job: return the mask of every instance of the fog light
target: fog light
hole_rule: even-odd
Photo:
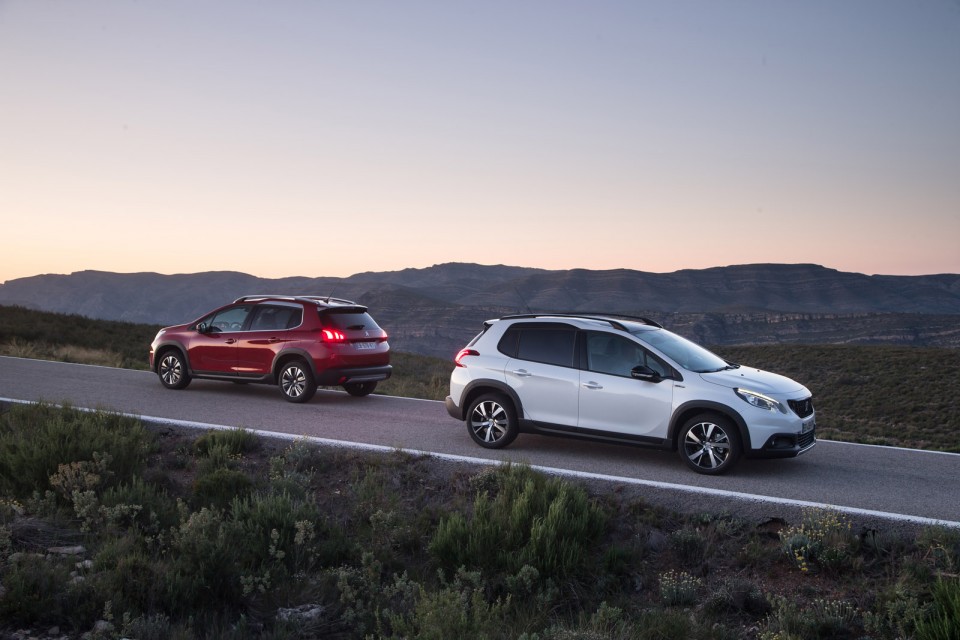
[[[770,443],[771,448],[775,449],[782,448],[786,449],[793,447],[795,443],[792,438],[786,437],[774,437]]]

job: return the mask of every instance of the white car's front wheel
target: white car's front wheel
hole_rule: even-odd
[[[709,475],[718,475],[726,472],[734,465],[741,455],[742,449],[739,436],[733,423],[727,418],[714,414],[700,414],[687,421],[679,434],[679,453],[686,464],[696,472]]]

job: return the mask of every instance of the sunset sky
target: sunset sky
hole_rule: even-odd
[[[548,268],[632,269],[659,272],[757,262],[816,263],[844,271],[890,274],[960,273],[960,0],[596,0],[373,1],[113,0],[0,0],[0,281],[40,274],[87,270],[176,273],[231,269],[265,277],[340,276],[457,261]]]

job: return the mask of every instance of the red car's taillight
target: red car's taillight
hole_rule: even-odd
[[[322,332],[324,342],[334,343],[338,343],[345,342],[346,338],[345,334],[338,330],[334,329],[323,329]]]
[[[467,356],[476,356],[480,355],[479,352],[473,349],[469,349],[465,348],[460,351],[456,356],[454,360],[456,366],[461,367],[465,367],[466,365],[462,363],[462,359]]]

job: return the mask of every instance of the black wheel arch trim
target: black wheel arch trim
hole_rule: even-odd
[[[172,340],[159,343],[154,349],[153,373],[157,373],[159,369],[161,359],[160,355],[169,348],[174,348],[179,351],[183,358],[186,366],[187,372],[192,375],[193,371],[187,349],[180,343]]]
[[[488,380],[480,379],[468,383],[461,395],[461,401],[459,409],[461,420],[465,420],[467,411],[474,398],[484,393],[491,392],[500,393],[507,396],[513,404],[519,424],[524,423],[522,402],[519,397],[511,387],[505,383],[494,380]]]
[[[277,380],[280,370],[281,364],[292,356],[305,362],[310,370],[312,375],[315,380],[317,379],[317,373],[314,361],[312,357],[307,351],[297,348],[289,348],[281,351],[276,354],[271,365],[271,375],[274,380]]]
[[[673,413],[668,433],[668,440],[674,443],[675,448],[680,429],[689,417],[697,413],[709,412],[718,414],[731,420],[736,427],[741,440],[742,452],[749,453],[752,449],[750,434],[746,422],[740,414],[727,405],[720,403],[702,400],[694,400],[681,404]]]

